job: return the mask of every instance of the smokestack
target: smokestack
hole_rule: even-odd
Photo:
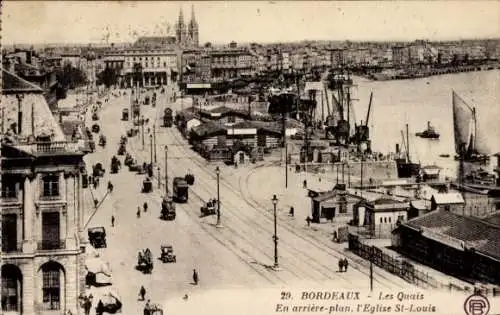
[[[399,154],[400,152],[400,148],[399,144],[396,144],[396,154]]]

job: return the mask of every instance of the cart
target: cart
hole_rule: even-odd
[[[153,189],[152,184],[152,182],[149,177],[143,181],[142,192],[145,193],[151,193]]]
[[[164,263],[176,263],[176,255],[175,255],[173,250],[173,246],[167,245],[162,245],[161,248],[161,255],[160,260]]]
[[[138,262],[136,268],[141,271],[145,273],[151,273],[153,269],[153,260],[151,252],[148,248],[138,253]]]
[[[211,215],[215,215],[217,210],[217,202],[214,198],[213,200],[209,201],[204,205],[200,208],[201,214],[205,216]]]
[[[146,305],[144,309],[144,315],[163,315],[163,310],[160,305],[156,304],[151,304],[153,305]]]

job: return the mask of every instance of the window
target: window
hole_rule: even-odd
[[[380,219],[380,223],[383,223],[383,219],[381,217]]]
[[[43,185],[42,197],[55,197],[59,196],[59,176],[56,174],[49,174],[42,177]]]
[[[390,224],[391,222],[391,218],[389,216],[388,221]]]
[[[384,217],[384,223],[387,223],[387,219],[388,218]]]
[[[17,214],[2,214],[2,252],[12,252],[17,250]]]
[[[20,278],[18,270],[8,270],[15,268],[10,266],[3,266],[2,271],[2,289],[1,293],[2,303],[2,311],[8,312],[11,311],[15,312],[19,311],[19,300]]]
[[[236,121],[236,117],[232,115],[230,116],[228,116],[228,123],[235,123]]]
[[[60,310],[60,270],[55,266],[50,266],[42,269],[43,277],[42,285],[43,301],[43,306],[45,310]]]
[[[42,240],[39,249],[44,250],[48,250],[59,249],[63,246],[63,242],[61,242],[60,237],[60,216],[59,212],[43,212],[42,215]]]
[[[1,197],[4,198],[17,198],[16,185],[16,180],[10,176],[6,175],[2,175],[2,184]]]

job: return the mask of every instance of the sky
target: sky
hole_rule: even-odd
[[[2,11],[2,41],[3,45],[18,44],[71,43],[106,43],[105,37],[109,43],[132,42],[139,36],[158,36],[172,34],[181,8],[186,22],[190,19],[192,4],[200,27],[200,43],[259,42],[285,42],[307,40],[318,40],[387,41],[424,39],[431,40],[445,40],[500,37],[500,1],[328,1],[234,1],[213,1],[193,2],[171,1],[167,2],[153,1],[96,1],[92,2],[78,1],[4,1]]]

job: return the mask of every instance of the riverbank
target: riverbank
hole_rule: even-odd
[[[449,74],[470,72],[489,71],[497,69],[500,69],[500,64],[495,64],[487,65],[469,66],[455,67],[435,69],[420,69],[412,71],[408,70],[397,70],[393,69],[387,70],[377,73],[370,73],[361,77],[373,81],[381,81],[404,80],[408,80],[443,75]]]

